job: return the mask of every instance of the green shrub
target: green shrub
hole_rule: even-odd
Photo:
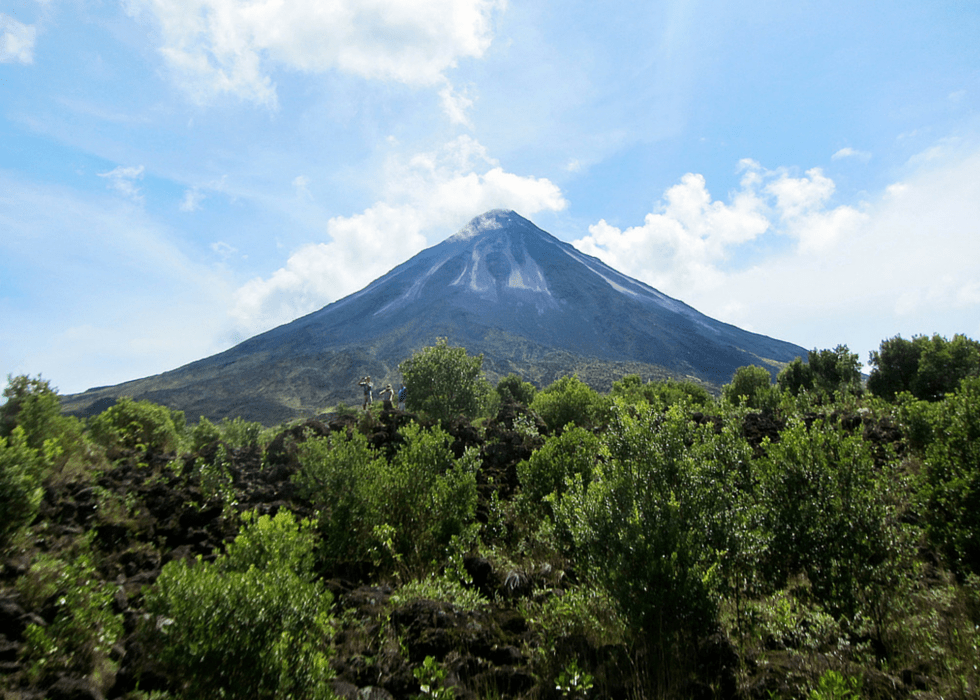
[[[43,494],[42,484],[43,468],[37,451],[28,446],[24,430],[21,426],[16,426],[8,437],[0,437],[0,545],[5,545],[10,535],[21,527],[32,522],[38,513]]]
[[[0,408],[0,437],[9,436],[17,425],[23,429],[28,445],[38,451],[47,439],[53,438],[60,433],[63,422],[68,419],[61,417],[60,404],[56,390],[52,388],[47,380],[20,375],[16,377],[8,376],[8,384],[2,393],[6,401]]]
[[[247,421],[240,417],[230,418],[225,417],[219,425],[221,437],[231,448],[250,448],[258,446],[263,430],[261,423]]]
[[[420,600],[426,600],[449,603],[459,610],[471,612],[484,608],[488,605],[488,601],[478,592],[470,588],[466,588],[461,582],[449,576],[443,575],[430,575],[423,578],[411,580],[398,587],[392,594],[389,603],[394,608],[401,607]]]
[[[117,667],[110,657],[111,650],[123,633],[123,616],[113,612],[114,586],[100,579],[88,551],[76,552],[67,562],[44,553],[36,558],[27,574],[17,584],[35,603],[53,599],[56,612],[51,623],[45,625],[30,623],[24,631],[25,643],[21,651],[28,677],[35,683],[43,683],[62,673],[68,672],[90,677],[103,692],[112,684]]]
[[[703,407],[709,406],[714,402],[711,394],[702,386],[690,381],[667,380],[643,382],[640,375],[625,375],[621,380],[614,382],[610,393],[614,397],[621,398],[631,403],[646,402],[652,406],[664,409],[677,403],[687,403],[692,406]]]
[[[590,480],[601,450],[599,437],[584,429],[573,425],[560,435],[551,437],[525,461],[521,462],[516,466],[521,487],[520,502],[531,512],[539,512],[545,503],[544,499],[553,493],[564,493],[566,480],[577,476],[587,484]]]
[[[371,449],[363,435],[355,432],[350,435],[336,434],[306,441],[299,448],[300,469],[294,478],[301,491],[320,510],[327,557],[332,560],[372,558],[379,564],[415,571],[444,556],[453,538],[464,534],[473,524],[477,498],[475,473],[479,458],[474,451],[457,461],[449,448],[451,438],[441,429],[424,430],[414,423],[400,430],[403,443],[388,463]]]
[[[227,697],[320,699],[333,697],[330,685],[331,594],[314,577],[312,566],[316,539],[307,522],[297,523],[289,511],[282,510],[274,517],[248,518],[236,540],[212,563],[182,560],[167,563],[153,588],[147,591],[147,607],[156,617],[159,658],[174,680],[174,689],[184,698]]]
[[[516,403],[526,406],[530,406],[537,391],[536,387],[532,384],[523,380],[520,376],[512,373],[507,376],[500,379],[496,387],[496,391],[501,402],[505,404],[510,403]]]
[[[563,377],[537,393],[531,403],[531,409],[540,416],[552,431],[559,432],[571,424],[583,427],[590,427],[603,423],[608,413],[608,401],[574,375]]]
[[[925,481],[923,495],[927,508],[926,517],[930,539],[939,547],[954,570],[961,575],[968,572],[980,575],[980,378],[975,377],[963,380],[958,391],[948,395],[931,413],[933,426],[932,437],[925,450]]]
[[[758,461],[756,467],[764,533],[768,540],[763,569],[769,583],[777,588],[782,587],[790,577],[803,574],[807,577],[819,602],[836,613],[855,614],[859,593],[876,579],[876,572],[892,554],[888,544],[894,540],[889,530],[895,520],[890,514],[893,490],[897,485],[890,468],[877,468],[870,446],[861,435],[849,435],[835,426],[819,420],[808,427],[801,421],[793,421],[780,435],[780,441],[766,445],[766,456]]]
[[[185,428],[184,414],[144,400],[137,401],[124,397],[111,407],[92,419],[90,425],[90,432],[94,440],[106,447],[162,453],[173,452],[179,448],[182,434]]]
[[[217,441],[221,438],[221,432],[217,425],[202,415],[199,421],[191,431],[191,450],[196,453],[211,444]]]
[[[661,417],[616,403],[610,425],[604,436],[610,458],[598,463],[590,483],[579,477],[569,481],[565,495],[555,504],[556,526],[571,539],[571,554],[586,575],[609,591],[632,630],[668,655],[682,637],[689,642],[709,628],[715,618],[715,609],[709,587],[715,554],[706,525],[713,516],[716,494],[702,492],[723,488],[702,472],[704,465],[692,459],[686,445],[707,433],[691,424],[677,406]]]
[[[61,415],[60,402],[56,390],[52,388],[47,380],[22,376],[8,378],[9,383],[3,394],[7,401],[0,408],[0,437],[10,437],[16,427],[20,426],[26,447],[36,450],[45,473],[71,471],[76,475],[82,475],[86,464],[93,461],[90,446],[84,436],[81,422],[77,418]]]
[[[469,357],[465,348],[449,346],[445,338],[439,338],[435,346],[424,348],[400,364],[399,368],[408,389],[406,406],[409,410],[423,412],[435,420],[448,421],[460,416],[472,419],[483,414],[492,390],[482,371],[483,356]]]
[[[758,366],[750,365],[738,368],[734,374],[731,382],[722,388],[722,398],[726,403],[736,406],[743,405],[755,409],[773,409],[778,403],[778,390],[772,386],[772,378],[769,370]]]

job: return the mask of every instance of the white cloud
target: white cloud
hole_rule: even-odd
[[[833,161],[849,158],[856,159],[866,163],[871,157],[871,153],[854,149],[850,147],[844,147],[835,152],[831,157]]]
[[[197,211],[201,208],[201,203],[207,196],[197,188],[195,187],[185,191],[184,198],[179,206],[180,211],[189,213]]]
[[[859,206],[832,206],[833,182],[819,170],[809,170],[804,178],[793,177],[783,170],[767,171],[750,160],[742,164],[747,171],[740,188],[725,202],[710,199],[701,176],[688,174],[665,194],[656,212],[647,215],[643,225],[621,230],[602,221],[590,228],[590,235],[574,243],[577,247],[721,320],[811,347],[830,347],[844,342],[863,357],[887,337],[920,333],[978,334],[980,325],[980,149],[957,159],[932,149],[910,161],[910,169],[900,183],[893,183]]]
[[[482,56],[492,41],[492,15],[505,6],[505,0],[290,0],[128,0],[127,7],[132,15],[150,14],[161,27],[162,54],[190,92],[203,101],[215,94],[228,93],[262,104],[276,105],[276,89],[269,74],[275,66],[306,72],[337,70],[363,78],[398,82],[416,86],[437,86],[445,84],[445,73],[462,58]]]
[[[114,169],[105,173],[98,173],[99,177],[107,178],[110,187],[119,192],[128,198],[138,203],[143,203],[143,196],[135,181],[142,179],[144,170],[144,165],[127,167],[118,166]]]
[[[388,165],[385,198],[357,215],[330,218],[326,226],[329,242],[308,244],[292,254],[284,266],[268,277],[253,279],[238,290],[232,315],[244,334],[250,335],[280,325],[357,290],[432,243],[428,236],[450,235],[476,215],[493,208],[511,208],[529,216],[543,210],[559,210],[567,206],[559,188],[547,179],[521,176],[504,171],[476,140],[462,136],[435,152],[418,154],[406,161],[395,159]]]
[[[797,241],[800,250],[820,250],[830,245],[860,220],[863,214],[850,207],[827,208],[827,203],[834,191],[834,183],[818,169],[808,170],[805,177],[792,177],[785,169],[769,170],[746,158],[738,166],[744,172],[739,190],[731,194],[728,203],[712,199],[702,175],[689,173],[677,184],[666,191],[656,211],[646,215],[643,225],[620,230],[603,221],[589,228],[590,235],[573,243],[584,252],[601,258],[614,267],[645,281],[667,293],[684,298],[696,291],[700,292],[719,288],[725,280],[725,263],[740,247],[770,232],[785,235]]]
[[[455,90],[453,86],[447,81],[446,85],[440,90],[439,95],[442,101],[444,111],[452,123],[470,127],[472,126],[467,116],[467,110],[471,108],[473,104],[473,100],[468,97],[465,91],[461,94]]]
[[[302,174],[293,179],[292,184],[296,191],[298,196],[305,199],[312,199],[312,195],[309,189],[310,179]]]
[[[5,14],[0,13],[0,63],[18,62],[29,65],[33,63],[33,53],[36,37],[36,28],[32,25],[26,25]]]

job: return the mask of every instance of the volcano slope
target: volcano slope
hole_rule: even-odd
[[[598,390],[607,390],[614,380],[632,372],[646,379],[676,378],[696,381],[714,389],[729,381],[738,366],[762,365],[775,374],[783,364],[807,353],[802,347],[754,333],[714,320],[561,241],[512,211],[494,210],[479,216],[452,237],[421,252],[361,290],[308,315],[247,340],[226,351],[163,374],[62,398],[66,410],[83,415],[98,413],[120,396],[144,399],[213,419],[238,416],[268,425],[316,413],[339,402],[358,403],[356,381],[365,374],[393,384],[399,381],[398,364],[440,337],[484,356],[484,368],[491,382],[512,372],[542,387],[571,372]]]

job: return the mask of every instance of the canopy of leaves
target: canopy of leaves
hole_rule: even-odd
[[[726,403],[736,406],[743,404],[748,407],[756,409],[773,408],[778,401],[778,395],[772,384],[772,377],[769,371],[762,367],[751,365],[738,368],[734,374],[731,382],[722,388],[722,398]]]
[[[298,523],[285,509],[274,517],[262,516],[257,519],[248,518],[239,536],[213,563],[182,560],[167,563],[147,599],[148,608],[163,619],[157,640],[161,662],[184,678],[183,698],[224,697],[327,699],[333,697],[329,682],[332,675],[329,665],[332,595],[311,575],[315,537],[306,523]]]
[[[487,404],[492,388],[482,372],[482,355],[470,357],[464,348],[450,346],[445,338],[439,338],[434,346],[424,348],[400,364],[399,368],[408,390],[406,404],[409,410],[422,412],[436,420],[448,421],[459,416],[473,418],[481,414]]]
[[[857,353],[851,353],[846,345],[838,345],[835,349],[813,350],[809,351],[806,364],[799,357],[787,365],[778,375],[777,382],[779,389],[798,396],[805,391],[832,398],[836,391],[844,395],[858,393],[862,390],[861,377],[861,365]]]
[[[870,361],[873,367],[868,380],[868,389],[876,395],[890,401],[902,392],[908,392],[920,400],[935,401],[954,391],[962,379],[980,374],[980,343],[958,333],[950,340],[935,333],[932,337],[914,336],[910,341],[898,336],[882,341],[879,351],[870,352]]]
[[[608,410],[608,401],[574,375],[561,378],[536,394],[531,404],[531,409],[541,417],[552,431],[562,431],[567,426],[573,424],[582,427],[593,427],[604,420]]]

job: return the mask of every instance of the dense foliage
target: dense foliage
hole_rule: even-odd
[[[8,697],[104,697],[134,700],[211,697],[702,698],[972,698],[980,693],[980,397],[974,340],[936,337],[883,341],[867,388],[856,378],[857,358],[845,347],[814,351],[781,369],[741,368],[716,399],[694,383],[621,377],[604,396],[570,375],[539,389],[512,375],[489,389],[477,359],[442,342],[404,363],[415,398],[411,413],[377,407],[270,429],[237,419],[186,426],[182,414],[147,402],[123,400],[86,422],[59,415],[56,392],[40,378],[12,377],[0,415],[0,655],[0,690]],[[422,376],[449,383],[459,377],[465,391],[420,391]]]
[[[445,338],[439,338],[435,346],[427,347],[400,364],[399,369],[408,388],[406,405],[409,410],[425,412],[436,420],[448,421],[459,416],[473,418],[479,415],[487,405],[492,389],[482,370],[482,356],[470,357],[464,348],[450,346]]]

